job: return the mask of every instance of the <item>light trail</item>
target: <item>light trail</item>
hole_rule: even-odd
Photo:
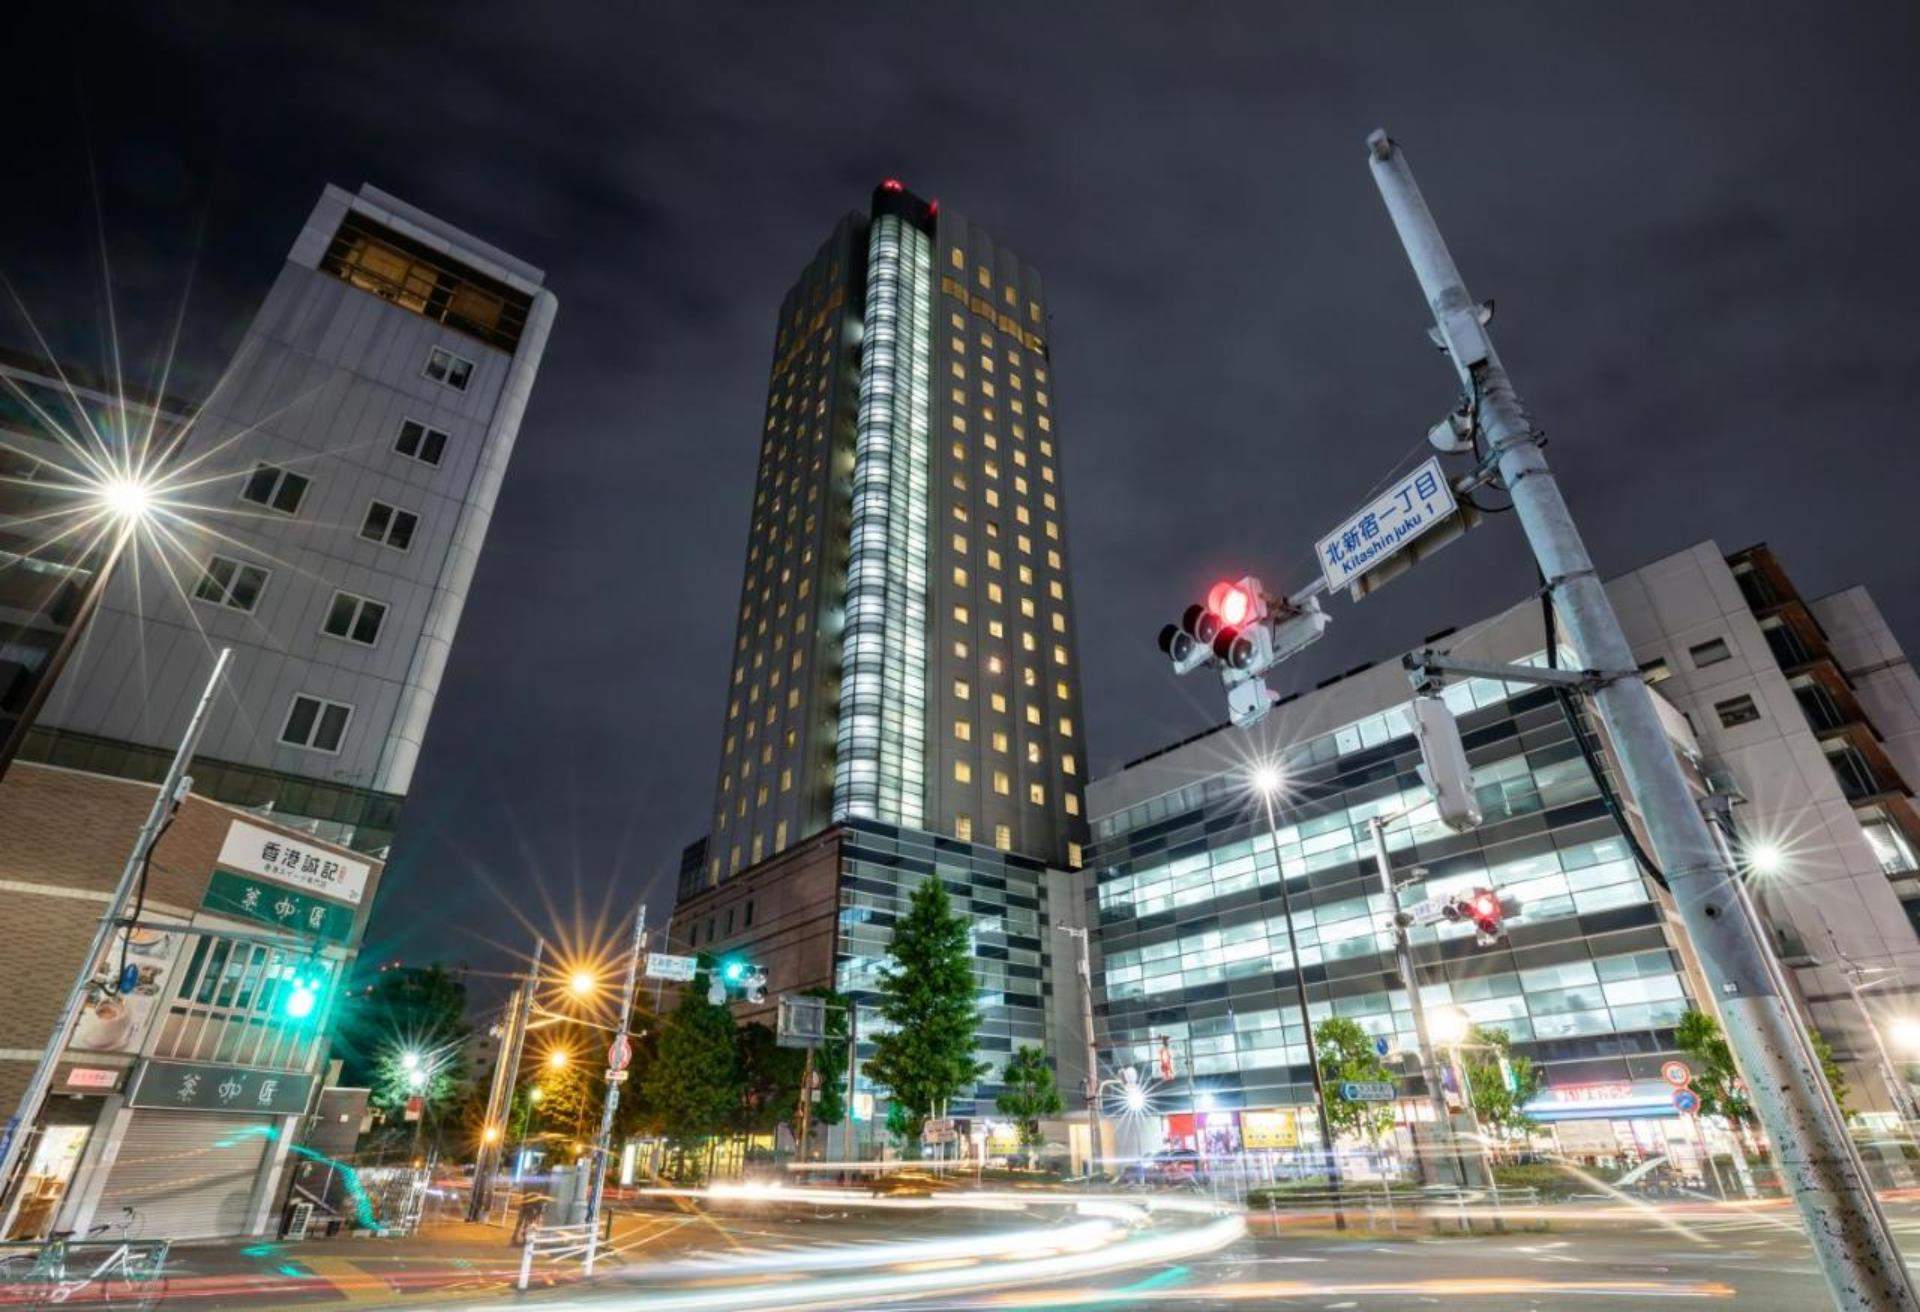
[[[1172,1302],[1238,1302],[1316,1297],[1386,1295],[1442,1300],[1450,1298],[1493,1296],[1548,1297],[1621,1297],[1671,1299],[1733,1298],[1737,1290],[1717,1281],[1538,1280],[1520,1277],[1484,1277],[1397,1281],[1320,1282],[1300,1281],[1263,1282],[1127,1289],[1081,1287],[996,1294],[963,1305],[986,1308],[1042,1308],[1086,1304],[1163,1306]]]
[[[1089,1219],[1062,1226],[959,1237],[720,1255],[609,1274],[605,1285],[542,1307],[602,1312],[614,1307],[660,1312],[843,1309],[1112,1274],[1142,1267],[1160,1268],[1217,1252],[1245,1236],[1244,1215],[1200,1200],[994,1194],[908,1199],[878,1199],[850,1191],[791,1190],[775,1186],[740,1186],[709,1190],[649,1190],[645,1192],[718,1201],[742,1198],[783,1202],[825,1201],[838,1206],[972,1210],[981,1202],[1009,1211],[1061,1206]],[[654,1283],[661,1277],[701,1280],[701,1288],[668,1289]]]

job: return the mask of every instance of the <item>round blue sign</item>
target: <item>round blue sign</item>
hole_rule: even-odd
[[[1699,1110],[1700,1102],[1699,1095],[1687,1087],[1673,1091],[1672,1100],[1674,1106],[1680,1113],[1690,1115],[1695,1113]]]
[[[140,967],[133,963],[127,963],[118,980],[118,992],[123,995],[132,993],[138,986],[140,982]]]

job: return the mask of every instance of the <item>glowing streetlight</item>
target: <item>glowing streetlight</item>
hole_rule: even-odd
[[[413,1050],[406,1050],[401,1053],[400,1062],[403,1071],[411,1073],[420,1069],[422,1062],[421,1054]]]
[[[109,479],[100,484],[96,491],[96,497],[99,504],[109,515],[125,524],[143,520],[154,506],[155,490],[151,484],[136,476],[123,476]]]
[[[1887,1027],[1888,1035],[1896,1047],[1912,1053],[1920,1053],[1920,1019],[1910,1018],[1899,1018],[1890,1022]]]
[[[1470,1021],[1464,1012],[1455,1007],[1443,1007],[1431,1013],[1428,1018],[1429,1031],[1432,1041],[1438,1045],[1451,1047],[1460,1044],[1466,1037],[1470,1028]]]
[[[1251,775],[1251,782],[1255,790],[1268,798],[1276,796],[1284,786],[1285,776],[1279,766],[1269,763],[1263,763],[1255,767]]]
[[[1755,874],[1763,877],[1776,875],[1783,869],[1785,862],[1785,855],[1778,845],[1766,842],[1759,842],[1749,846],[1746,852],[1748,868]]]
[[[535,1085],[530,1088],[527,1095],[529,1102],[536,1104],[542,1100],[544,1096],[544,1091],[542,1087]]]
[[[1137,1113],[1144,1111],[1148,1101],[1146,1091],[1137,1084],[1127,1084],[1123,1090],[1123,1102],[1127,1111]]]
[[[590,971],[582,969],[574,971],[571,975],[568,987],[576,997],[585,997],[591,995],[598,987],[597,977]]]
[[[483,1143],[490,1144],[498,1142],[501,1137],[501,1131],[498,1126],[489,1125],[483,1128],[482,1137]]]
[[[423,1090],[427,1081],[427,1073],[424,1069],[411,1069],[407,1074],[406,1079],[408,1088],[417,1094]]]
[[[569,1063],[569,1054],[564,1049],[554,1049],[549,1055],[547,1059],[548,1066],[556,1071],[565,1068]]]

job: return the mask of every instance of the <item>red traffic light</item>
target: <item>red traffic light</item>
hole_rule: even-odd
[[[1233,583],[1223,582],[1217,584],[1209,591],[1207,608],[1227,626],[1237,627],[1246,621],[1253,609],[1253,599],[1246,590]]]
[[[1497,897],[1492,891],[1482,891],[1473,896],[1472,905],[1476,918],[1496,921],[1500,918],[1501,908]]]

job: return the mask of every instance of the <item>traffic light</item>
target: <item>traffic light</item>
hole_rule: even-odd
[[[750,1003],[764,1003],[767,975],[765,968],[751,962],[741,955],[728,955],[718,963],[709,988],[709,1001],[716,1005],[724,1005],[732,989],[739,989],[744,1000]]]
[[[742,982],[744,1000],[752,1004],[764,1003],[767,980],[767,973],[764,967],[751,966]]]
[[[1277,698],[1261,679],[1267,670],[1319,637],[1329,621],[1313,597],[1296,604],[1285,598],[1269,598],[1258,579],[1248,575],[1238,580],[1217,582],[1209,591],[1205,603],[1188,606],[1179,623],[1165,626],[1159,634],[1159,646],[1179,675],[1209,664],[1216,666],[1225,689],[1232,723],[1244,727],[1262,719]]]
[[[1475,926],[1477,943],[1481,946],[1491,946],[1499,941],[1504,932],[1505,907],[1498,893],[1491,889],[1475,888],[1465,893],[1452,896],[1445,907],[1445,917],[1451,921],[1469,921]]]
[[[313,1018],[326,987],[327,975],[325,968],[317,963],[307,963],[284,970],[277,1008],[284,1019],[294,1022],[305,1022]]]

